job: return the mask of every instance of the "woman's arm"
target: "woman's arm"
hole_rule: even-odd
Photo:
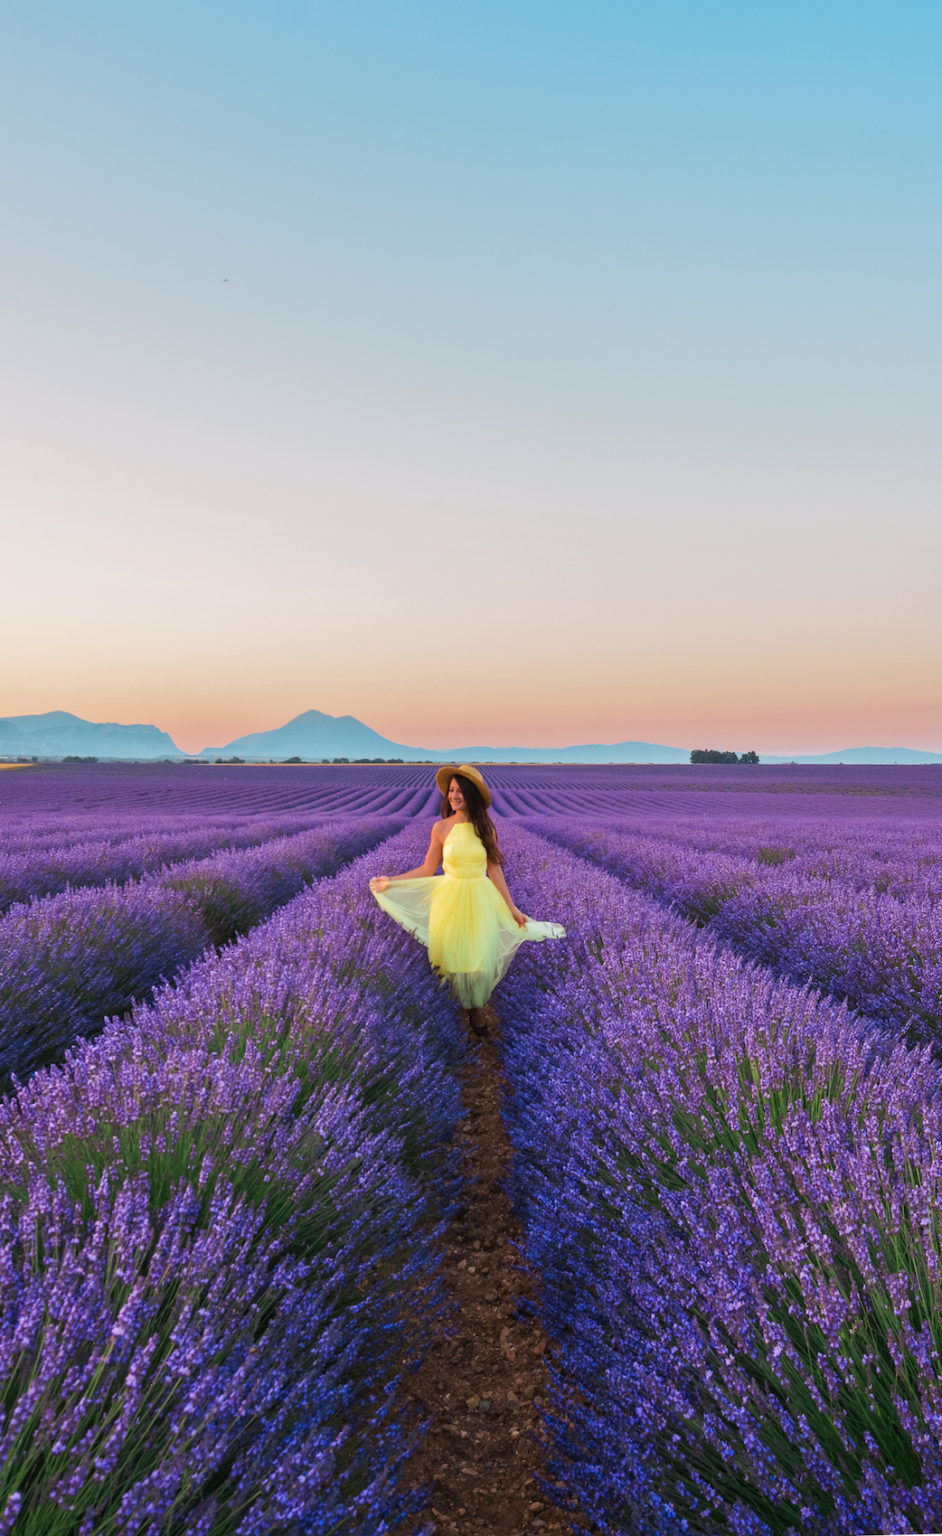
[[[526,926],[528,919],[515,905],[512,900],[500,865],[493,862],[487,861],[487,874],[504,899],[517,925],[522,927]]]
[[[423,865],[400,875],[373,877],[370,881],[370,888],[380,891],[384,891],[390,883],[407,880],[412,878],[434,876],[441,861],[442,846],[437,826],[433,828],[428,850]]]

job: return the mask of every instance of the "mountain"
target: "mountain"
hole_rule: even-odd
[[[0,719],[0,756],[13,757],[20,754],[29,755],[26,751],[27,740],[12,719]]]
[[[42,714],[0,718],[0,755],[9,757],[18,755],[56,758],[72,755],[125,759],[183,758],[183,754],[167,733],[152,725],[90,722],[65,711],[52,711]]]
[[[792,762],[801,765],[921,765],[942,763],[942,754],[906,748],[868,747],[844,749],[827,754],[812,756],[798,756],[791,758],[763,756],[762,762],[779,764]]]
[[[392,757],[439,762],[461,761],[542,762],[687,762],[689,750],[637,742],[625,742],[612,745],[596,744],[556,748],[496,747],[481,745],[457,747],[445,750],[410,746],[388,740],[352,716],[334,717],[316,710],[305,711],[282,727],[237,738],[221,748],[206,748],[198,755],[206,760],[222,756],[237,756],[250,760],[299,756],[306,759]]]
[[[389,741],[351,715],[336,717],[312,709],[301,714],[282,726],[269,731],[252,733],[235,739],[222,748],[205,748],[197,755],[202,758],[237,755],[246,759],[277,759],[295,756],[317,760],[326,757],[353,757],[428,756],[424,751]]]
[[[435,761],[455,762],[596,763],[654,764],[689,763],[689,749],[634,741],[626,741],[612,744],[583,744],[572,746],[551,748],[468,746],[441,751],[429,752],[428,756]]]
[[[221,747],[206,747],[197,756],[204,760],[236,756],[252,762],[295,757],[317,761],[326,758],[401,758],[407,761],[669,764],[689,762],[689,749],[635,741],[545,748],[477,745],[438,750],[392,742],[350,715],[336,717],[313,709],[304,712],[279,728],[238,737]],[[56,759],[69,755],[131,760],[180,759],[185,756],[165,732],[150,724],[93,723],[62,710],[44,713],[0,718],[0,757],[33,756]],[[771,765],[898,764],[903,765],[942,764],[942,755],[908,748],[858,747],[821,755],[790,757],[763,755],[762,762]]]

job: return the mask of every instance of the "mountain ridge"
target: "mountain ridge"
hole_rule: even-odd
[[[689,748],[644,742],[587,743],[548,748],[478,745],[439,749],[417,747],[387,739],[352,715],[333,716],[311,708],[272,730],[247,733],[220,747],[207,747],[196,753],[185,753],[177,747],[168,733],[149,723],[90,722],[64,710],[0,718],[0,757],[32,756],[54,759],[72,755],[131,761],[164,760],[212,760],[221,756],[239,756],[250,762],[297,756],[317,761],[326,758],[400,757],[407,761],[447,762],[452,761],[544,763],[612,763],[665,764],[689,762]],[[761,754],[765,765],[834,765],[838,764],[907,765],[942,764],[942,755],[909,747],[851,747],[825,754],[792,756]]]
[[[67,711],[56,710],[43,713],[0,718],[0,756],[33,756],[59,758],[69,755],[109,757],[134,760],[184,756],[168,734],[154,725],[142,723],[90,722]]]

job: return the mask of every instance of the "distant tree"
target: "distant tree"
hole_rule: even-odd
[[[99,760],[97,756],[88,756],[74,755],[70,754],[63,757],[62,762],[79,763],[97,763]]]
[[[299,764],[303,761],[301,757],[296,755],[286,759],[282,760],[283,764]]]
[[[348,764],[350,760],[345,757],[335,757],[331,760],[333,764]]]
[[[690,760],[692,764],[716,763],[720,764],[759,763],[758,753],[751,750],[738,757],[735,751],[711,749],[693,749],[690,754]]]

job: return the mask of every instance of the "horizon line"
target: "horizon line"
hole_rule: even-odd
[[[525,742],[478,742],[457,747],[395,742],[353,714],[333,715],[328,712],[309,707],[278,725],[243,731],[221,745],[210,744],[194,750],[180,748],[171,733],[149,721],[90,720],[68,709],[61,709],[0,715],[0,723],[33,718],[39,720],[52,715],[65,715],[86,725],[124,729],[140,728],[158,731],[167,737],[175,751],[188,758],[197,758],[207,752],[222,752],[235,741],[274,733],[312,713],[332,722],[350,721],[371,731],[391,745],[404,747],[411,752],[440,752],[471,753],[476,749],[492,752],[506,751],[567,752],[579,749],[634,746],[689,752],[696,750],[754,750],[762,757],[792,761],[799,757],[835,756],[843,752],[875,751],[921,753],[942,756],[942,747],[907,746],[896,742],[889,743],[871,742],[855,746],[822,747],[800,750],[749,747],[745,748],[698,746],[626,737],[611,741],[587,740],[541,746]],[[61,758],[62,754],[49,754],[50,760]],[[140,762],[154,759],[114,759]]]

